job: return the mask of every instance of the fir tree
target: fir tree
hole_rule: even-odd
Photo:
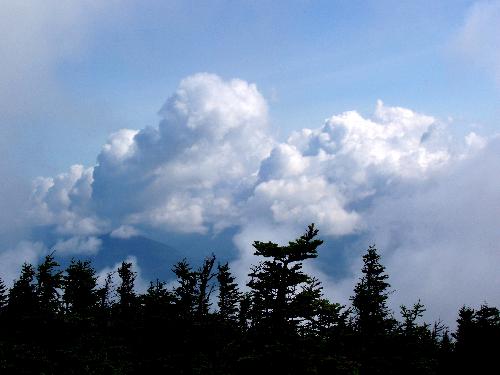
[[[197,273],[193,271],[186,259],[185,259],[174,265],[173,271],[177,278],[178,285],[175,289],[176,305],[182,318],[192,318],[195,311],[195,306],[197,299]]]
[[[385,268],[380,262],[380,256],[374,246],[370,246],[363,258],[364,264],[362,270],[363,275],[355,287],[354,291],[354,295],[351,299],[355,314],[355,321],[358,331],[365,336],[373,336],[386,334],[388,329],[392,327],[394,321],[391,316],[387,303],[390,285],[387,281],[388,276],[385,272]]]
[[[113,283],[113,272],[108,272],[105,277],[103,286],[97,289],[97,301],[98,310],[101,315],[105,315],[110,312],[113,305],[112,291],[114,286]]]
[[[31,264],[25,263],[22,266],[21,273],[19,279],[15,281],[9,292],[8,307],[8,311],[14,316],[21,316],[27,314],[33,314],[36,310],[38,306],[38,303],[36,291],[36,285],[34,284],[35,270]]]
[[[160,281],[157,278],[156,282],[150,282],[150,285],[147,290],[145,296],[144,294],[143,299],[146,315],[148,316],[161,317],[168,313],[175,299],[172,293],[166,288],[165,283]]]
[[[62,271],[58,270],[59,264],[56,262],[52,253],[46,256],[44,260],[37,268],[36,278],[37,282],[36,289],[41,309],[45,312],[54,314],[59,311],[60,300],[59,292],[62,286]]]
[[[215,255],[212,255],[204,260],[203,264],[196,274],[197,280],[197,306],[196,311],[198,319],[201,319],[207,316],[209,311],[210,305],[210,297],[212,293],[213,289],[213,285],[210,285],[210,281],[217,275],[212,272],[215,260]]]
[[[136,296],[134,288],[135,281],[136,277],[136,273],[132,269],[132,263],[128,262],[122,262],[121,266],[119,267],[117,271],[120,278],[120,283],[116,290],[118,297],[118,304],[122,312],[130,312],[135,306],[136,300]]]
[[[219,315],[223,321],[229,321],[233,322],[236,321],[238,312],[238,305],[240,298],[240,293],[238,289],[237,283],[235,283],[235,278],[231,274],[228,263],[223,264],[225,265],[218,265],[218,269],[217,278],[219,285],[218,301]]]
[[[98,301],[97,278],[95,271],[92,267],[90,261],[72,260],[66,271],[66,273],[63,278],[64,291],[63,300],[66,306],[68,312],[76,314],[86,314],[92,311],[96,306]]]
[[[305,234],[294,241],[289,242],[288,246],[280,246],[276,243],[255,241],[253,245],[256,250],[255,255],[267,258],[253,268],[249,275],[251,279],[247,284],[252,290],[252,316],[253,324],[269,332],[273,332],[276,337],[294,332],[297,325],[305,314],[294,307],[296,298],[300,288],[310,282],[311,278],[302,271],[302,261],[317,257],[317,247],[324,242],[316,238],[318,230],[311,224]]]

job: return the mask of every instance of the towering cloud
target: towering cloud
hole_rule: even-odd
[[[272,141],[266,132],[268,124],[266,103],[256,87],[241,80],[233,80],[225,82],[215,75],[197,74],[182,81],[176,93],[169,99],[160,112],[162,120],[157,128],[147,128],[140,131],[123,130],[113,135],[99,156],[95,170],[92,197],[98,213],[116,223],[126,222],[130,224],[147,225],[176,231],[206,233],[209,228],[220,230],[236,220],[239,215],[240,196],[252,188],[261,160],[268,155]]]

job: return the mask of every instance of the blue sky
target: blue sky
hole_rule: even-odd
[[[281,241],[294,234],[309,220],[323,224],[325,234],[346,253],[375,241],[384,247],[397,280],[407,289],[438,303],[451,286],[444,282],[418,287],[404,266],[411,258],[431,280],[439,273],[455,274],[462,261],[469,262],[473,275],[491,275],[464,293],[472,304],[491,295],[500,281],[488,267],[498,262],[500,250],[467,252],[464,245],[499,243],[494,224],[499,213],[498,128],[500,121],[500,1],[222,1],[213,1],[5,2],[0,11],[0,59],[0,147],[3,157],[0,163],[0,205],[0,257],[15,266],[26,255],[35,259],[51,245],[32,234],[46,231],[63,252],[71,246],[86,251],[98,251],[100,235],[115,231],[119,237],[141,234],[157,238],[201,239],[228,238],[236,248],[235,268],[248,266],[247,244],[261,236]],[[344,298],[355,277],[330,281],[330,290]],[[336,257],[329,254],[318,270],[327,279]],[[436,308],[435,314],[450,315],[456,301],[452,299]],[[340,259],[348,276],[358,265],[352,256]],[[451,268],[428,268],[436,260],[458,259]],[[473,289],[491,285],[484,295],[473,297]],[[458,255],[449,250],[458,244],[464,248]],[[450,238],[467,228],[467,235]],[[262,218],[262,224],[254,225],[255,218]],[[421,219],[408,219],[417,212]],[[444,233],[431,234],[436,227]]]
[[[492,73],[465,57],[458,39],[473,1],[293,1],[289,2],[245,1],[182,2],[178,1],[115,2],[89,10],[77,5],[76,16],[66,9],[57,9],[40,22],[52,23],[59,10],[62,18],[80,17],[76,32],[63,23],[53,37],[34,36],[52,45],[46,73],[53,88],[70,103],[62,104],[66,112],[62,116],[58,98],[41,111],[25,119],[14,118],[15,127],[35,128],[20,135],[18,162],[30,176],[59,172],[74,162],[93,163],[96,155],[109,133],[122,127],[137,128],[158,123],[157,111],[182,78],[197,72],[211,72],[226,78],[239,77],[256,84],[270,102],[271,119],[280,136],[287,137],[289,130],[318,125],[334,113],[354,109],[368,114],[372,111],[377,100],[432,114],[442,119],[453,117],[460,128],[478,124],[491,133],[500,115],[498,82],[492,79]],[[29,149],[37,145],[41,137],[46,138],[37,160],[25,160]],[[61,51],[60,43],[76,44],[74,48]],[[38,55],[30,54],[34,69]]]

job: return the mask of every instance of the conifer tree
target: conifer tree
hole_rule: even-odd
[[[418,300],[411,309],[403,305],[401,307],[401,314],[403,318],[402,329],[403,333],[407,336],[413,336],[417,334],[418,328],[417,320],[423,316],[423,314],[426,310],[423,304]]]
[[[166,314],[173,303],[175,299],[173,295],[166,287],[165,282],[162,282],[157,279],[155,283],[151,282],[143,298],[144,305],[147,316],[152,316],[159,317]]]
[[[86,314],[92,311],[96,306],[98,301],[97,280],[96,272],[92,267],[90,261],[72,260],[66,271],[66,273],[63,277],[64,292],[63,296],[63,300],[66,306],[67,311],[76,314]]]
[[[278,337],[286,333],[293,333],[303,313],[293,307],[300,288],[310,282],[311,278],[302,271],[302,261],[317,257],[317,248],[324,242],[316,238],[318,231],[311,223],[304,235],[284,246],[280,246],[276,243],[255,241],[253,245],[256,250],[255,255],[261,256],[266,259],[253,268],[249,275],[251,279],[247,284],[252,290],[252,316],[253,324],[259,326]]]
[[[102,312],[105,312],[111,308],[112,304],[112,300],[113,278],[113,272],[108,272],[104,281],[103,287],[97,289],[97,298],[99,310]]]
[[[200,268],[196,274],[197,278],[197,306],[196,311],[198,319],[202,319],[202,318],[207,316],[209,311],[210,305],[210,297],[212,293],[213,289],[213,285],[210,285],[210,281],[217,275],[212,272],[215,260],[215,255],[212,255],[204,260],[203,264]]]
[[[219,314],[223,321],[236,321],[238,310],[238,305],[240,298],[240,293],[235,279],[231,274],[228,263],[223,264],[225,265],[218,265],[217,279],[219,284],[218,302]]]
[[[56,262],[52,253],[46,256],[44,260],[37,268],[36,278],[37,282],[36,289],[41,309],[47,313],[58,313],[60,303],[59,296],[59,292],[62,286],[62,271],[58,270],[59,264]]]
[[[369,246],[367,252],[363,257],[364,264],[362,270],[363,275],[355,287],[354,291],[354,295],[351,299],[355,314],[355,323],[358,330],[362,335],[369,337],[386,334],[393,325],[394,321],[391,316],[387,303],[390,285],[387,281],[388,276],[385,272],[385,268],[380,262],[380,257],[375,246]]]
[[[135,305],[136,300],[136,296],[134,288],[134,285],[136,277],[136,273],[132,269],[132,263],[123,261],[117,271],[120,278],[120,283],[116,290],[118,295],[118,304],[122,312],[130,312]]]
[[[192,318],[195,311],[195,307],[197,294],[197,273],[193,271],[186,259],[185,259],[175,264],[172,270],[177,278],[178,285],[175,289],[176,305],[182,318]]]
[[[252,302],[252,296],[250,292],[247,292],[242,294],[239,301],[238,322],[239,327],[242,332],[245,332],[247,329],[251,318],[250,314]]]
[[[9,292],[8,307],[8,311],[14,316],[20,316],[34,313],[38,306],[36,287],[34,283],[35,271],[34,267],[31,264],[23,263],[19,279],[15,281]]]

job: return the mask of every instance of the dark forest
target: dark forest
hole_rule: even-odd
[[[500,314],[498,309],[485,304],[476,309],[464,305],[457,313],[457,327],[453,332],[441,322],[427,323],[422,322],[425,307],[417,297],[413,306],[401,306],[398,316],[387,306],[392,287],[377,248],[369,246],[363,257],[362,275],[353,291],[350,306],[344,306],[324,298],[321,282],[303,271],[303,263],[317,257],[322,243],[314,226],[310,225],[303,235],[283,246],[270,242],[254,242],[255,254],[260,261],[249,269],[246,291],[240,290],[228,264],[219,264],[214,255],[193,266],[183,259],[171,268],[178,282],[171,287],[161,280],[152,281],[145,294],[138,294],[134,286],[136,276],[130,263],[123,262],[117,271],[118,279],[109,274],[104,285],[98,285],[96,272],[90,261],[74,259],[64,271],[52,253],[38,265],[24,264],[10,290],[0,280],[0,373],[7,374],[371,374],[486,374],[497,368],[500,337]],[[165,274],[168,279],[169,265],[165,265]]]

